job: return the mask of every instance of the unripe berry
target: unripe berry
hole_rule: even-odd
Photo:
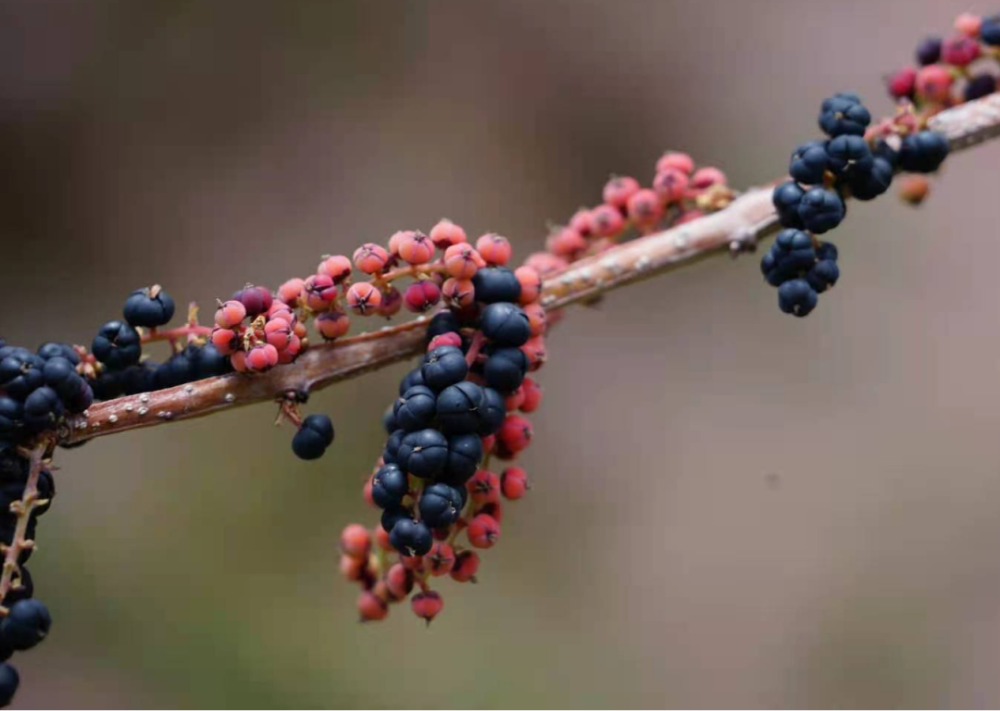
[[[239,339],[237,333],[230,329],[216,327],[213,331],[211,337],[211,341],[218,351],[224,355],[232,355],[239,347]]]
[[[519,386],[505,398],[505,406],[508,411],[514,411],[520,408],[525,396],[523,386],[524,385]]]
[[[449,346],[459,348],[462,346],[462,338],[457,332],[447,332],[436,336],[432,338],[427,347],[427,351],[430,352],[442,346]]]
[[[382,271],[389,259],[389,255],[387,251],[379,245],[372,243],[365,243],[354,252],[353,259],[355,266],[361,271],[368,274],[375,274]]]
[[[609,205],[600,205],[592,210],[593,234],[599,237],[615,237],[622,231],[625,225],[625,221],[621,211]]]
[[[631,177],[625,176],[613,176],[604,187],[603,192],[603,200],[605,204],[612,206],[621,210],[625,209],[628,201],[641,187],[637,180]]]
[[[294,325],[297,319],[290,306],[284,302],[279,300],[274,300],[271,307],[266,314],[267,320],[280,319],[286,321],[290,326]]]
[[[422,556],[401,556],[400,559],[401,564],[408,570],[413,572],[416,575],[422,575],[424,571],[424,561]]]
[[[520,406],[521,411],[527,413],[534,412],[540,406],[543,394],[541,386],[532,378],[526,377],[523,382],[522,386],[524,394],[524,398]]]
[[[415,594],[411,600],[411,607],[415,615],[425,620],[429,624],[439,614],[443,607],[443,601],[438,592],[431,590]]]
[[[388,604],[370,591],[362,591],[359,596],[356,604],[360,617],[360,622],[377,621],[383,620],[388,614]]]
[[[545,309],[538,303],[532,303],[523,307],[523,311],[528,318],[530,333],[531,337],[539,336],[544,334],[547,326],[547,317]]]
[[[509,415],[504,421],[497,433],[498,441],[508,450],[514,454],[524,450],[531,442],[533,431],[531,423],[525,418],[518,415]]]
[[[912,97],[916,89],[917,70],[912,67],[906,67],[896,72],[889,77],[887,84],[890,96],[897,99],[908,98]]]
[[[473,551],[462,551],[456,555],[456,559],[450,574],[453,579],[459,582],[476,582],[476,574],[478,570],[480,559],[477,553]]]
[[[471,245],[460,243],[448,247],[444,255],[444,264],[449,274],[453,277],[459,279],[471,279],[479,269],[485,266],[485,261],[479,253]]]
[[[326,310],[337,297],[337,289],[332,277],[326,274],[315,274],[305,280],[303,289],[306,305],[311,309],[318,312]]]
[[[441,296],[441,290],[434,282],[427,280],[422,280],[410,284],[405,291],[403,296],[403,300],[407,310],[416,313],[421,313],[428,310],[440,302]]]
[[[898,180],[898,190],[900,198],[904,201],[914,206],[919,205],[926,199],[930,191],[930,181],[925,177],[921,175],[901,175]]]
[[[584,251],[588,245],[586,238],[574,229],[565,227],[551,234],[546,241],[546,248],[553,254],[561,257],[572,258]],[[620,213],[616,213],[620,218]]]
[[[425,557],[425,561],[427,568],[431,575],[436,576],[446,575],[450,573],[455,563],[455,554],[452,545],[439,541],[433,544],[431,550]]]
[[[475,302],[475,289],[471,280],[467,279],[458,279],[451,277],[444,282],[441,293],[446,303],[450,306],[459,308],[472,306]]]
[[[695,190],[701,191],[713,186],[723,186],[727,185],[727,179],[724,173],[719,169],[712,167],[705,167],[696,171],[692,177],[690,183],[690,187]]]
[[[300,306],[304,285],[304,280],[300,278],[292,278],[283,283],[277,290],[277,296],[279,300],[292,307]]]
[[[953,79],[951,72],[941,65],[934,64],[926,66],[919,70],[916,79],[916,90],[918,95],[926,100],[944,104],[948,100]]]
[[[528,482],[525,470],[519,467],[513,466],[505,469],[501,476],[501,490],[504,497],[509,500],[516,500],[522,498],[525,494],[528,488]]]
[[[220,328],[227,329],[233,329],[240,325],[247,315],[247,310],[241,302],[236,300],[230,300],[221,305],[215,315],[215,322]]]
[[[349,524],[342,532],[340,539],[341,550],[344,555],[361,560],[365,560],[370,552],[371,546],[371,537],[367,529],[363,526],[359,524]]]
[[[518,302],[522,305],[526,305],[537,301],[540,295],[542,283],[541,277],[537,270],[529,266],[522,266],[516,269],[514,273],[518,280],[521,286],[521,295]]]
[[[689,181],[688,174],[676,168],[665,168],[657,173],[653,182],[653,189],[663,203],[670,204],[678,202],[684,198],[689,187]]]
[[[230,356],[230,361],[233,368],[236,372],[244,373],[249,372],[249,368],[247,364],[247,353],[244,351],[237,351]]]
[[[968,12],[959,15],[955,20],[954,27],[957,31],[968,37],[975,37],[979,35],[982,24],[982,17]]]
[[[429,237],[420,232],[416,232],[411,231],[405,233],[399,238],[398,245],[398,254],[404,261],[412,265],[419,265],[429,263],[434,255],[435,248],[433,243]]]
[[[590,210],[586,208],[581,208],[569,219],[568,227],[576,231],[585,237],[589,236],[592,232],[593,228],[592,218],[592,214]]]
[[[346,580],[354,582],[361,580],[364,576],[367,561],[363,559],[358,559],[345,555],[341,555],[339,563],[339,570]]]
[[[477,240],[476,249],[489,266],[503,266],[507,264],[511,258],[512,250],[510,243],[505,237],[495,233],[488,233],[483,235]]]
[[[361,315],[365,315],[377,310],[380,306],[382,302],[382,293],[369,282],[359,282],[352,285],[349,290],[347,296],[347,300],[348,304],[352,310]]]
[[[529,255],[524,264],[534,269],[543,277],[559,271],[567,267],[568,263],[566,259],[548,252],[537,252]]]
[[[249,285],[237,292],[233,295],[233,299],[241,302],[246,309],[246,315],[253,317],[267,312],[272,304],[272,295],[266,287]]]
[[[980,50],[980,45],[976,40],[966,36],[955,36],[945,40],[942,45],[942,59],[945,63],[960,67],[964,67],[970,64],[979,56]]]
[[[403,304],[403,297],[399,290],[390,284],[382,293],[382,300],[377,310],[378,314],[387,318],[391,318],[394,315],[399,312]]]
[[[352,271],[352,265],[350,260],[344,255],[334,255],[325,258],[317,267],[317,273],[329,276],[335,284],[340,284],[350,276]]]
[[[466,484],[467,489],[473,502],[479,505],[499,500],[500,488],[500,479],[495,473],[484,469],[479,469],[475,474]]]
[[[445,250],[454,245],[467,242],[467,237],[465,231],[458,225],[447,219],[441,219],[430,231],[430,238],[436,247],[440,249]]]
[[[247,354],[246,365],[249,370],[257,372],[263,372],[277,365],[279,357],[278,351],[274,346],[267,343],[258,343],[252,347]]]
[[[657,161],[656,168],[657,172],[662,172],[671,169],[678,170],[689,176],[694,170],[694,161],[688,154],[679,152],[667,152]]]
[[[487,514],[479,514],[474,517],[466,530],[467,537],[471,545],[476,548],[484,549],[491,548],[499,540],[500,530],[499,523],[491,516]]]
[[[388,552],[393,550],[388,532],[380,525],[375,528],[375,534],[374,536],[376,544],[382,550]]]
[[[301,338],[297,335],[293,334],[287,347],[279,352],[279,364],[287,364],[293,362],[298,356],[304,348],[304,344]]]
[[[643,189],[634,193],[627,202],[627,212],[630,220],[643,227],[649,227],[655,225],[663,217],[663,204],[656,192],[649,189]]]
[[[346,334],[350,327],[350,319],[345,313],[338,311],[330,311],[322,313],[316,318],[315,323],[316,329],[325,340],[333,340]]]
[[[392,597],[398,600],[405,599],[413,589],[414,585],[414,574],[401,563],[396,563],[390,567],[385,576],[385,580],[388,591]]]
[[[534,372],[543,366],[547,358],[547,353],[545,347],[543,336],[537,336],[529,339],[520,349],[527,355],[529,366],[529,372]]]
[[[278,318],[266,322],[264,328],[265,340],[279,351],[283,350],[288,347],[292,336],[292,329],[288,321]]]

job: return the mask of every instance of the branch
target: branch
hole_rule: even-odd
[[[427,319],[423,317],[409,323],[309,348],[296,362],[256,376],[233,374],[206,379],[174,388],[112,400],[95,405],[86,414],[71,419],[60,435],[62,444],[71,444],[124,431],[208,415],[216,412],[265,401],[278,401],[290,392],[310,392],[414,356],[422,350]],[[736,253],[777,231],[779,225],[771,201],[771,187],[750,189],[723,210],[682,225],[633,240],[577,262],[545,281],[542,303],[548,311],[591,300],[604,293],[725,250]],[[928,127],[946,134],[954,153],[1000,137],[1000,93],[934,115]]]

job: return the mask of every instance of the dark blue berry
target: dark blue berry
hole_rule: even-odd
[[[436,336],[451,332],[459,332],[461,326],[456,316],[450,311],[445,310],[438,313],[431,319],[428,325],[426,336],[426,342],[429,343]]]
[[[501,392],[510,393],[517,389],[522,383],[528,368],[528,361],[526,355],[518,348],[507,347],[498,349],[490,354],[484,366],[483,373],[488,385]]]
[[[404,436],[397,452],[397,462],[404,471],[421,478],[434,478],[440,475],[446,467],[448,455],[448,440],[441,432],[430,428],[410,433]]]
[[[448,448],[447,462],[444,473],[440,477],[441,481],[457,486],[465,484],[475,473],[483,456],[482,438],[475,434],[464,434],[450,437],[448,441]]]
[[[61,357],[69,361],[75,366],[80,363],[80,358],[73,346],[67,343],[49,342],[39,347],[37,354],[39,357],[46,361],[54,357]]]
[[[822,293],[835,285],[839,278],[839,268],[835,260],[821,260],[814,265],[805,276],[806,280],[811,287],[818,293]]]
[[[789,172],[792,178],[796,181],[809,185],[821,184],[828,165],[828,155],[825,141],[811,141],[797,147],[791,157]]]
[[[824,233],[838,226],[845,216],[845,205],[839,195],[833,191],[818,187],[808,189],[803,197],[799,207],[799,214],[806,230],[818,234]]]
[[[43,371],[44,361],[35,355],[28,353],[15,352],[0,361],[0,388],[6,391],[8,395],[22,401],[26,399],[32,392],[44,383]]]
[[[387,507],[381,515],[380,522],[383,529],[390,533],[398,522],[402,520],[413,520],[413,515],[410,510],[400,505]]]
[[[772,201],[778,214],[780,223],[783,227],[790,228],[802,229],[803,225],[798,213],[798,208],[805,191],[794,181],[786,181],[775,188],[772,195]]]
[[[863,135],[871,120],[870,112],[859,102],[857,95],[843,93],[827,99],[822,104],[819,119],[820,128],[828,135],[832,137],[843,135]]]
[[[778,300],[781,311],[800,317],[808,315],[815,307],[818,301],[818,296],[816,292],[805,279],[793,279],[782,284],[778,289]]]
[[[397,465],[390,463],[383,466],[377,471],[372,480],[372,498],[376,505],[384,509],[394,506],[399,506],[404,496],[408,493],[409,487],[408,477]]]
[[[902,144],[899,152],[899,165],[901,169],[910,172],[929,173],[935,171],[949,154],[949,144],[944,135],[933,131],[921,131],[915,134],[911,134],[903,138]]]
[[[16,669],[8,663],[3,663],[0,667],[0,707],[4,707],[9,705],[13,699],[17,691],[19,684],[19,675]]]
[[[195,366],[185,349],[185,351],[173,355],[156,369],[155,377],[156,389],[165,389],[185,384],[195,380]]]
[[[939,61],[941,55],[942,41],[941,37],[927,37],[918,45],[915,54],[918,63],[923,66],[933,64]]]
[[[403,429],[398,429],[390,435],[383,450],[382,456],[384,463],[395,463],[398,450],[403,438],[407,434]]]
[[[50,629],[52,622],[50,614],[45,605],[35,598],[20,601],[10,607],[8,614],[0,624],[0,634],[8,645],[18,651],[24,651],[32,648],[45,639]]]
[[[861,135],[841,135],[831,140],[827,147],[830,168],[840,178],[849,178],[867,173],[871,169],[873,162],[873,157],[868,144]]]
[[[425,488],[420,498],[419,509],[421,520],[432,528],[444,528],[450,526],[459,519],[464,504],[464,500],[460,489],[444,483],[435,483]]]
[[[121,392],[128,395],[157,390],[157,374],[160,366],[149,360],[134,366],[131,366],[116,374]]]
[[[876,141],[875,147],[871,150],[875,158],[880,158],[888,162],[893,169],[896,168],[898,160],[898,151],[891,146],[885,139],[881,138]]]
[[[207,344],[197,349],[196,353],[192,359],[195,366],[195,379],[203,379],[226,374],[232,370],[231,361],[229,357],[224,355],[211,343]]]
[[[891,184],[893,176],[893,166],[883,158],[875,158],[869,170],[853,175],[850,181],[851,192],[854,197],[863,201],[874,199],[887,191]]]
[[[418,367],[406,374],[401,381],[399,387],[399,395],[403,396],[407,390],[414,386],[425,384],[422,372],[422,367]]]
[[[1000,45],[1000,16],[988,18],[983,20],[980,30],[980,38],[986,45],[996,46]]]
[[[141,355],[141,339],[136,330],[128,324],[120,321],[112,321],[102,325],[92,343],[91,350],[96,359],[112,370],[120,370],[137,363]]]
[[[761,260],[761,271],[770,285],[777,286],[800,275],[813,266],[817,258],[812,239],[810,235],[800,230],[788,229],[779,232],[774,243]]]
[[[43,386],[33,391],[24,402],[24,420],[27,427],[33,431],[53,430],[64,413],[64,407],[62,402],[55,390],[47,386]]]
[[[21,426],[23,422],[23,407],[22,403],[6,395],[0,395],[0,435],[8,435],[16,432]]]
[[[415,386],[407,390],[405,394],[396,401],[393,411],[396,428],[401,428],[408,432],[423,429],[430,425],[435,415],[437,398],[433,390],[425,386]]]
[[[488,304],[500,302],[516,303],[521,293],[520,283],[512,271],[505,267],[489,267],[478,270],[472,279],[475,290],[476,301]]]
[[[136,290],[127,298],[123,310],[123,315],[126,321],[134,327],[140,327],[155,328],[166,324],[172,319],[175,309],[174,300],[158,286]]]
[[[436,391],[440,391],[449,386],[465,379],[468,371],[468,365],[462,352],[457,346],[441,346],[426,354],[422,368],[423,383]]]
[[[417,556],[423,556],[429,552],[433,543],[432,534],[427,524],[409,519],[400,519],[393,527],[390,533],[390,542],[397,551],[404,557]]]
[[[964,90],[964,97],[966,101],[976,100],[992,93],[996,90],[997,80],[992,74],[984,73],[972,77],[967,83]]]
[[[492,341],[501,345],[516,347],[523,345],[530,337],[530,326],[528,318],[524,311],[514,304],[505,302],[498,302],[489,304],[484,310],[481,316],[480,327],[485,336]]]
[[[306,417],[293,438],[292,443],[293,452],[300,458],[304,460],[314,460],[320,458],[334,440],[334,429],[330,418],[324,415],[313,414]]]
[[[481,436],[488,436],[497,432],[502,425],[506,417],[506,405],[505,400],[499,392],[492,388],[483,388],[484,398],[483,404],[480,410],[481,420],[481,426],[478,432]]]
[[[394,405],[387,408],[382,417],[382,426],[387,435],[391,435],[395,430],[399,429],[398,425],[396,422],[394,412]]]
[[[485,400],[485,394],[483,388],[476,384],[469,381],[463,381],[447,388],[441,392],[437,399],[436,408],[437,417],[442,430],[447,434],[460,434],[476,432],[482,427],[482,410]]]

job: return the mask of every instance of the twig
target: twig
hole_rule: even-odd
[[[208,415],[216,412],[258,402],[279,400],[289,391],[309,392],[416,355],[423,348],[426,317],[406,324],[310,348],[296,363],[280,367],[260,376],[226,375],[151,393],[120,398],[95,405],[82,416],[72,419],[61,433],[61,441],[68,444],[148,426]],[[657,275],[670,269],[726,250],[736,252],[777,231],[778,223],[771,201],[771,187],[750,189],[719,212],[676,227],[635,239],[578,262],[546,281],[541,302],[550,311],[591,299],[605,292]],[[937,114],[929,121],[929,128],[945,133],[955,153],[1000,136],[1000,93]]]

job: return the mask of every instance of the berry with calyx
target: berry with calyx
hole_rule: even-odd
[[[489,266],[504,266],[509,262],[512,255],[512,248],[508,239],[500,235],[495,233],[487,233],[478,238],[476,244],[476,248],[481,256]]]
[[[444,472],[448,462],[448,440],[442,433],[434,429],[429,428],[406,434],[402,439],[396,454],[396,460],[402,470],[420,478],[436,478]]]
[[[797,147],[792,154],[790,162],[789,173],[794,180],[807,185],[821,184],[828,166],[827,141],[809,141]]]
[[[455,562],[455,555],[454,550],[450,544],[439,541],[433,544],[430,552],[425,556],[425,560],[429,573],[434,576],[439,576],[446,575],[451,572]]]
[[[533,431],[531,424],[527,419],[518,415],[508,415],[497,433],[498,442],[503,445],[506,450],[512,453],[517,453],[524,450],[531,442]]]
[[[394,548],[404,557],[417,557],[425,555],[430,551],[433,541],[431,533],[427,524],[407,518],[397,520],[390,533],[390,540]]]
[[[454,564],[450,573],[451,579],[461,582],[476,582],[476,575],[480,561],[479,555],[473,551],[462,551],[457,554]]]
[[[949,143],[943,134],[933,131],[926,130],[904,137],[899,152],[899,165],[901,169],[909,172],[928,173],[935,171],[941,164],[947,156],[949,151]]]
[[[246,354],[245,366],[249,371],[260,372],[264,372],[277,365],[279,361],[279,355],[278,351],[274,346],[267,343],[258,343],[252,347]]]
[[[547,238],[546,247],[551,254],[570,259],[572,259],[581,254],[587,249],[589,243],[585,237],[574,229],[566,226],[555,231]]]
[[[653,190],[664,204],[668,205],[680,202],[686,195],[690,183],[689,174],[676,168],[667,167],[657,172],[652,185]]]
[[[657,193],[650,189],[642,189],[633,194],[628,200],[626,209],[629,219],[637,225],[648,228],[658,223],[663,216],[664,205]]]
[[[382,295],[380,291],[369,282],[359,282],[352,285],[348,291],[347,296],[347,302],[351,309],[357,313],[363,315],[376,310],[381,306],[382,300]]]
[[[783,283],[798,276],[810,268],[816,261],[816,254],[811,236],[807,233],[800,230],[786,229],[779,233],[771,247],[761,260],[761,270],[767,282],[773,286],[779,286]]]
[[[333,255],[325,258],[317,267],[317,274],[323,274],[330,277],[335,284],[339,284],[346,280],[351,274],[352,270],[352,263],[345,255]],[[291,305],[293,305],[295,301],[288,301],[279,289],[279,297]],[[288,295],[292,295],[291,290]]]
[[[248,285],[233,295],[233,299],[242,303],[245,308],[248,316],[253,317],[266,313],[271,307],[273,299],[271,292],[267,288],[260,286]]]
[[[335,435],[333,426],[330,418],[324,415],[314,414],[306,417],[293,438],[292,443],[293,452],[300,458],[304,460],[314,460],[320,458],[334,440]]]
[[[468,364],[460,348],[449,346],[442,346],[426,354],[421,370],[423,383],[436,391],[440,391],[449,386],[464,380],[468,371]]]
[[[453,277],[446,280],[441,288],[441,293],[447,305],[453,308],[465,308],[473,306],[475,302],[475,289],[472,281],[468,279],[457,279]]]
[[[496,501],[498,500],[500,491],[500,478],[493,472],[483,469],[479,469],[475,474],[465,485],[473,502],[478,505]]]
[[[430,309],[439,303],[441,298],[441,289],[436,283],[430,280],[421,280],[410,284],[406,289],[403,297],[403,301],[407,309],[414,313],[423,313]]]
[[[173,318],[175,307],[173,299],[157,285],[152,287],[136,290],[127,298],[123,310],[123,315],[126,321],[133,327],[143,327],[154,328],[165,325]]]
[[[386,585],[389,592],[392,597],[398,600],[404,599],[412,590],[415,582],[413,573],[401,563],[396,563],[390,567],[386,573],[385,578]]]
[[[414,386],[406,391],[395,403],[393,407],[393,413],[396,425],[395,429],[401,428],[408,432],[424,429],[430,425],[434,418],[438,399],[433,390],[425,386]]]
[[[419,265],[429,263],[434,256],[435,248],[434,244],[430,238],[422,233],[410,231],[403,234],[398,243],[398,251],[399,257],[409,264],[414,265]]]
[[[868,173],[871,169],[874,160],[868,144],[863,137],[849,134],[835,137],[827,144],[826,151],[829,158],[828,166],[840,178],[850,178]]]
[[[450,220],[446,219],[441,219],[431,230],[429,236],[431,240],[437,248],[445,250],[452,246],[467,242],[467,236],[464,230]]]
[[[818,293],[823,293],[834,286],[838,280],[840,275],[839,268],[835,259],[821,259],[810,269],[805,278],[811,287]]]
[[[860,102],[856,95],[845,93],[840,93],[823,101],[818,121],[821,129],[832,138],[842,135],[863,135],[871,120],[871,116],[869,112]]]
[[[605,185],[603,191],[603,197],[604,203],[620,210],[624,211],[630,198],[635,194],[640,191],[641,187],[637,180],[631,177],[625,176],[613,176]]]
[[[778,289],[778,301],[781,311],[800,317],[806,316],[814,309],[818,302],[817,293],[805,279],[799,278],[784,282]]]
[[[499,524],[493,516],[483,513],[477,515],[470,521],[466,531],[469,542],[473,547],[482,549],[491,548],[499,540],[500,530]]]
[[[490,303],[483,311],[481,316],[480,327],[485,336],[491,340],[501,345],[517,347],[523,345],[530,337],[530,327],[527,316],[522,309],[512,303],[502,302]]]
[[[215,322],[220,329],[234,329],[241,324],[247,315],[247,311],[244,305],[238,300],[231,300],[221,304],[215,315]]]
[[[46,606],[35,598],[21,600],[11,606],[7,615],[0,624],[0,635],[5,643],[15,650],[20,651],[31,649],[45,639],[51,627],[52,621],[51,616]]]
[[[324,273],[309,276],[305,281],[302,292],[307,306],[314,311],[321,312],[327,309],[337,297],[338,292],[333,277]]]
[[[105,324],[100,328],[91,345],[91,351],[95,358],[112,370],[120,370],[137,363],[141,356],[141,340],[137,331],[127,323],[119,321],[112,321]]]
[[[429,624],[440,612],[443,608],[443,600],[437,591],[427,590],[414,595],[411,599],[411,607],[414,613],[419,617],[423,619]]]
[[[485,267],[485,261],[473,247],[466,243],[458,243],[447,248],[444,257],[444,265],[449,274],[456,279],[471,279],[479,269]]]
[[[625,226],[625,220],[620,210],[606,204],[602,204],[593,209],[591,216],[593,229],[593,234],[598,237],[614,237],[621,233]]]
[[[521,411],[527,413],[534,412],[541,404],[543,393],[541,386],[531,377],[525,377],[522,386],[524,393],[524,398],[520,406]]]
[[[423,492],[418,506],[421,518],[429,527],[437,529],[449,527],[458,520],[465,502],[460,491],[448,484],[440,482],[426,487]]]
[[[818,234],[824,233],[838,226],[845,216],[845,206],[843,201],[837,193],[820,187],[811,187],[804,195],[799,206],[798,213],[806,230]]]
[[[850,181],[851,193],[855,198],[864,201],[871,200],[886,192],[890,186],[893,178],[893,167],[888,161],[882,158],[875,158],[870,169],[864,172],[853,175]]]
[[[500,482],[500,489],[505,499],[512,500],[516,500],[522,498],[529,488],[527,477],[525,470],[519,467],[513,466],[507,468],[502,472]]]
[[[403,498],[409,491],[408,477],[395,463],[387,463],[376,472],[371,481],[371,496],[373,501],[378,507],[385,509],[400,505]]]
[[[372,592],[366,590],[361,592],[357,600],[356,606],[359,613],[361,622],[376,621],[384,620],[388,613],[388,604]]]
[[[365,243],[354,252],[353,259],[355,266],[361,271],[367,274],[375,274],[381,272],[384,268],[389,260],[389,253],[382,247],[373,243]]]
[[[794,181],[786,181],[775,188],[772,195],[772,201],[778,214],[779,220],[783,227],[801,229],[803,224],[798,212],[798,208],[806,191]]]
[[[944,63],[959,67],[965,67],[974,61],[980,55],[980,44],[969,36],[956,36],[950,37],[943,42],[941,49],[941,58]]]
[[[315,324],[317,330],[324,339],[330,341],[343,336],[349,331],[350,325],[350,318],[345,313],[338,311],[329,311],[320,314],[316,317]]]

